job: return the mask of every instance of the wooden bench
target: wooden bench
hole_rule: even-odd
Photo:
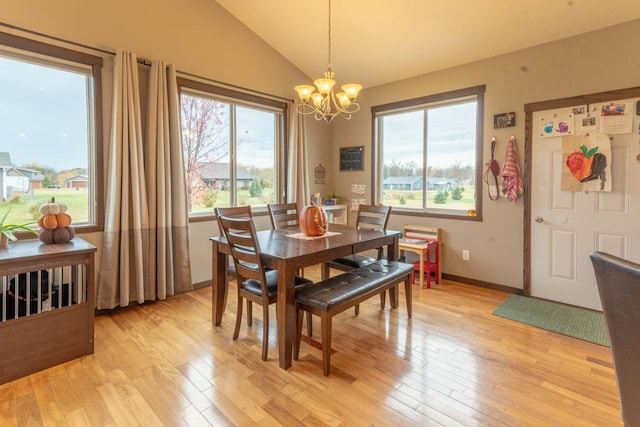
[[[395,288],[404,280],[408,317],[412,316],[412,285],[411,280],[414,269],[413,265],[400,262],[381,259],[369,265],[326,279],[303,288],[296,292],[296,303],[298,315],[297,336],[294,346],[294,360],[298,360],[301,336],[303,311],[319,316],[321,320],[321,327],[323,366],[324,375],[328,376],[330,372],[330,363],[332,324],[332,317],[360,303],[389,289]]]

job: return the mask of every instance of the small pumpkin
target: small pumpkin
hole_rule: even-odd
[[[61,213],[56,215],[57,224],[58,228],[63,228],[68,226],[71,224],[72,220],[70,215],[66,213]]]
[[[50,244],[65,243],[71,240],[75,237],[75,230],[71,227],[65,227],[63,228],[50,229],[42,228],[38,233],[38,237],[42,242],[46,244]]]
[[[308,236],[323,236],[328,230],[329,221],[326,213],[322,207],[317,205],[311,205],[309,206],[305,206],[301,211],[299,221],[301,231]]]
[[[60,202],[55,202],[55,198],[51,198],[51,202],[44,203],[40,206],[39,211],[41,215],[55,215],[67,212],[67,204]]]
[[[54,230],[52,229],[58,228],[58,224],[57,217],[56,215],[44,215],[39,218],[38,219],[37,223],[40,228]]]

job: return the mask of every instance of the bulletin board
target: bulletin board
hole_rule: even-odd
[[[357,146],[353,147],[346,147],[340,148],[340,171],[364,171],[364,146]]]

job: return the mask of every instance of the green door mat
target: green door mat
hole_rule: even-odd
[[[605,346],[610,346],[604,318],[602,313],[528,297],[510,294],[507,298],[493,313],[494,315],[573,337]]]

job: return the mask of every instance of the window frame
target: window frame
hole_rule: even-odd
[[[454,105],[474,96],[477,102],[476,119],[475,187],[474,192],[476,215],[471,216],[461,212],[457,213],[421,208],[420,210],[404,208],[394,206],[394,212],[409,216],[415,216],[477,221],[482,221],[482,174],[483,170],[482,153],[485,84],[401,101],[371,107],[372,119],[372,174],[373,204],[380,204],[383,199],[382,170],[383,166],[382,145],[379,140],[380,130],[380,124],[378,118],[393,113],[425,110],[431,106]],[[428,171],[423,159],[424,172]],[[425,147],[425,151],[429,142],[425,140]]]
[[[253,108],[263,108],[267,110],[277,111],[280,115],[280,119],[276,125],[276,130],[279,130],[280,137],[275,147],[274,184],[275,203],[279,202],[281,198],[286,197],[288,153],[288,118],[289,106],[287,102],[280,101],[273,99],[235,90],[201,81],[179,76],[177,80],[179,99],[184,91],[190,94],[194,92],[201,92],[217,100],[237,106]],[[204,213],[189,214],[189,222],[197,222],[214,220],[215,216],[212,209],[211,213]],[[267,208],[251,208],[254,214],[267,215]],[[236,165],[231,165],[233,171]]]
[[[82,52],[42,42],[8,33],[0,32],[0,45],[16,51],[20,55],[32,58],[36,64],[39,58],[42,63],[56,64],[61,60],[82,65],[91,69],[91,81],[89,94],[92,99],[88,99],[89,137],[88,142],[90,187],[89,200],[89,209],[93,209],[93,222],[86,224],[74,224],[74,229],[78,234],[94,232],[100,232],[104,230],[104,192],[103,137],[102,76],[103,58]],[[17,238],[34,237],[31,233],[23,232],[16,233]],[[64,70],[64,65],[60,64],[59,68]]]

